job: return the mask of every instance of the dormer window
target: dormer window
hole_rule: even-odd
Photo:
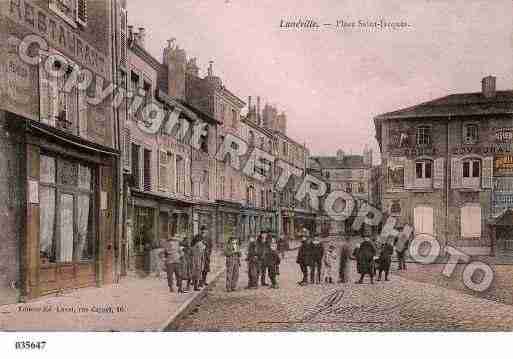
[[[478,126],[475,124],[469,124],[464,126],[464,135],[463,139],[465,144],[474,144],[478,142],[479,137]]]

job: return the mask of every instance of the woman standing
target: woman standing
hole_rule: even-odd
[[[202,278],[202,274],[204,269],[205,253],[205,245],[199,236],[195,236],[191,245],[192,249],[192,257],[191,272],[191,276],[194,288],[195,291],[199,291],[199,283]]]

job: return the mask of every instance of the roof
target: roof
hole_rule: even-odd
[[[363,168],[370,167],[364,164],[364,159],[362,155],[345,155],[343,160],[339,160],[336,156],[314,156],[310,158],[312,162],[313,161],[317,162],[320,168],[326,169],[359,168]]]
[[[497,91],[495,96],[487,98],[481,92],[454,94],[402,109],[378,115],[374,118],[378,120],[385,119],[396,119],[436,117],[448,117],[480,115],[513,114],[513,90]]]

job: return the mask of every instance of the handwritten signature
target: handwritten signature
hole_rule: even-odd
[[[378,304],[374,304],[369,306],[361,305],[343,305],[342,300],[345,293],[343,289],[339,289],[333,291],[329,294],[321,299],[314,309],[305,315],[302,320],[304,322],[310,322],[315,320],[315,318],[321,315],[337,315],[337,316],[349,314],[354,314],[354,312],[364,312],[368,314],[388,314],[409,303],[413,301],[412,300],[401,302],[393,305],[383,306]]]

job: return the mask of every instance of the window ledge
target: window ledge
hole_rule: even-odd
[[[423,192],[427,193],[434,192],[434,188],[432,187],[414,187],[409,190],[412,192],[419,193],[423,193]]]
[[[462,188],[456,189],[461,192],[480,192],[484,190],[480,187],[464,187]]]

